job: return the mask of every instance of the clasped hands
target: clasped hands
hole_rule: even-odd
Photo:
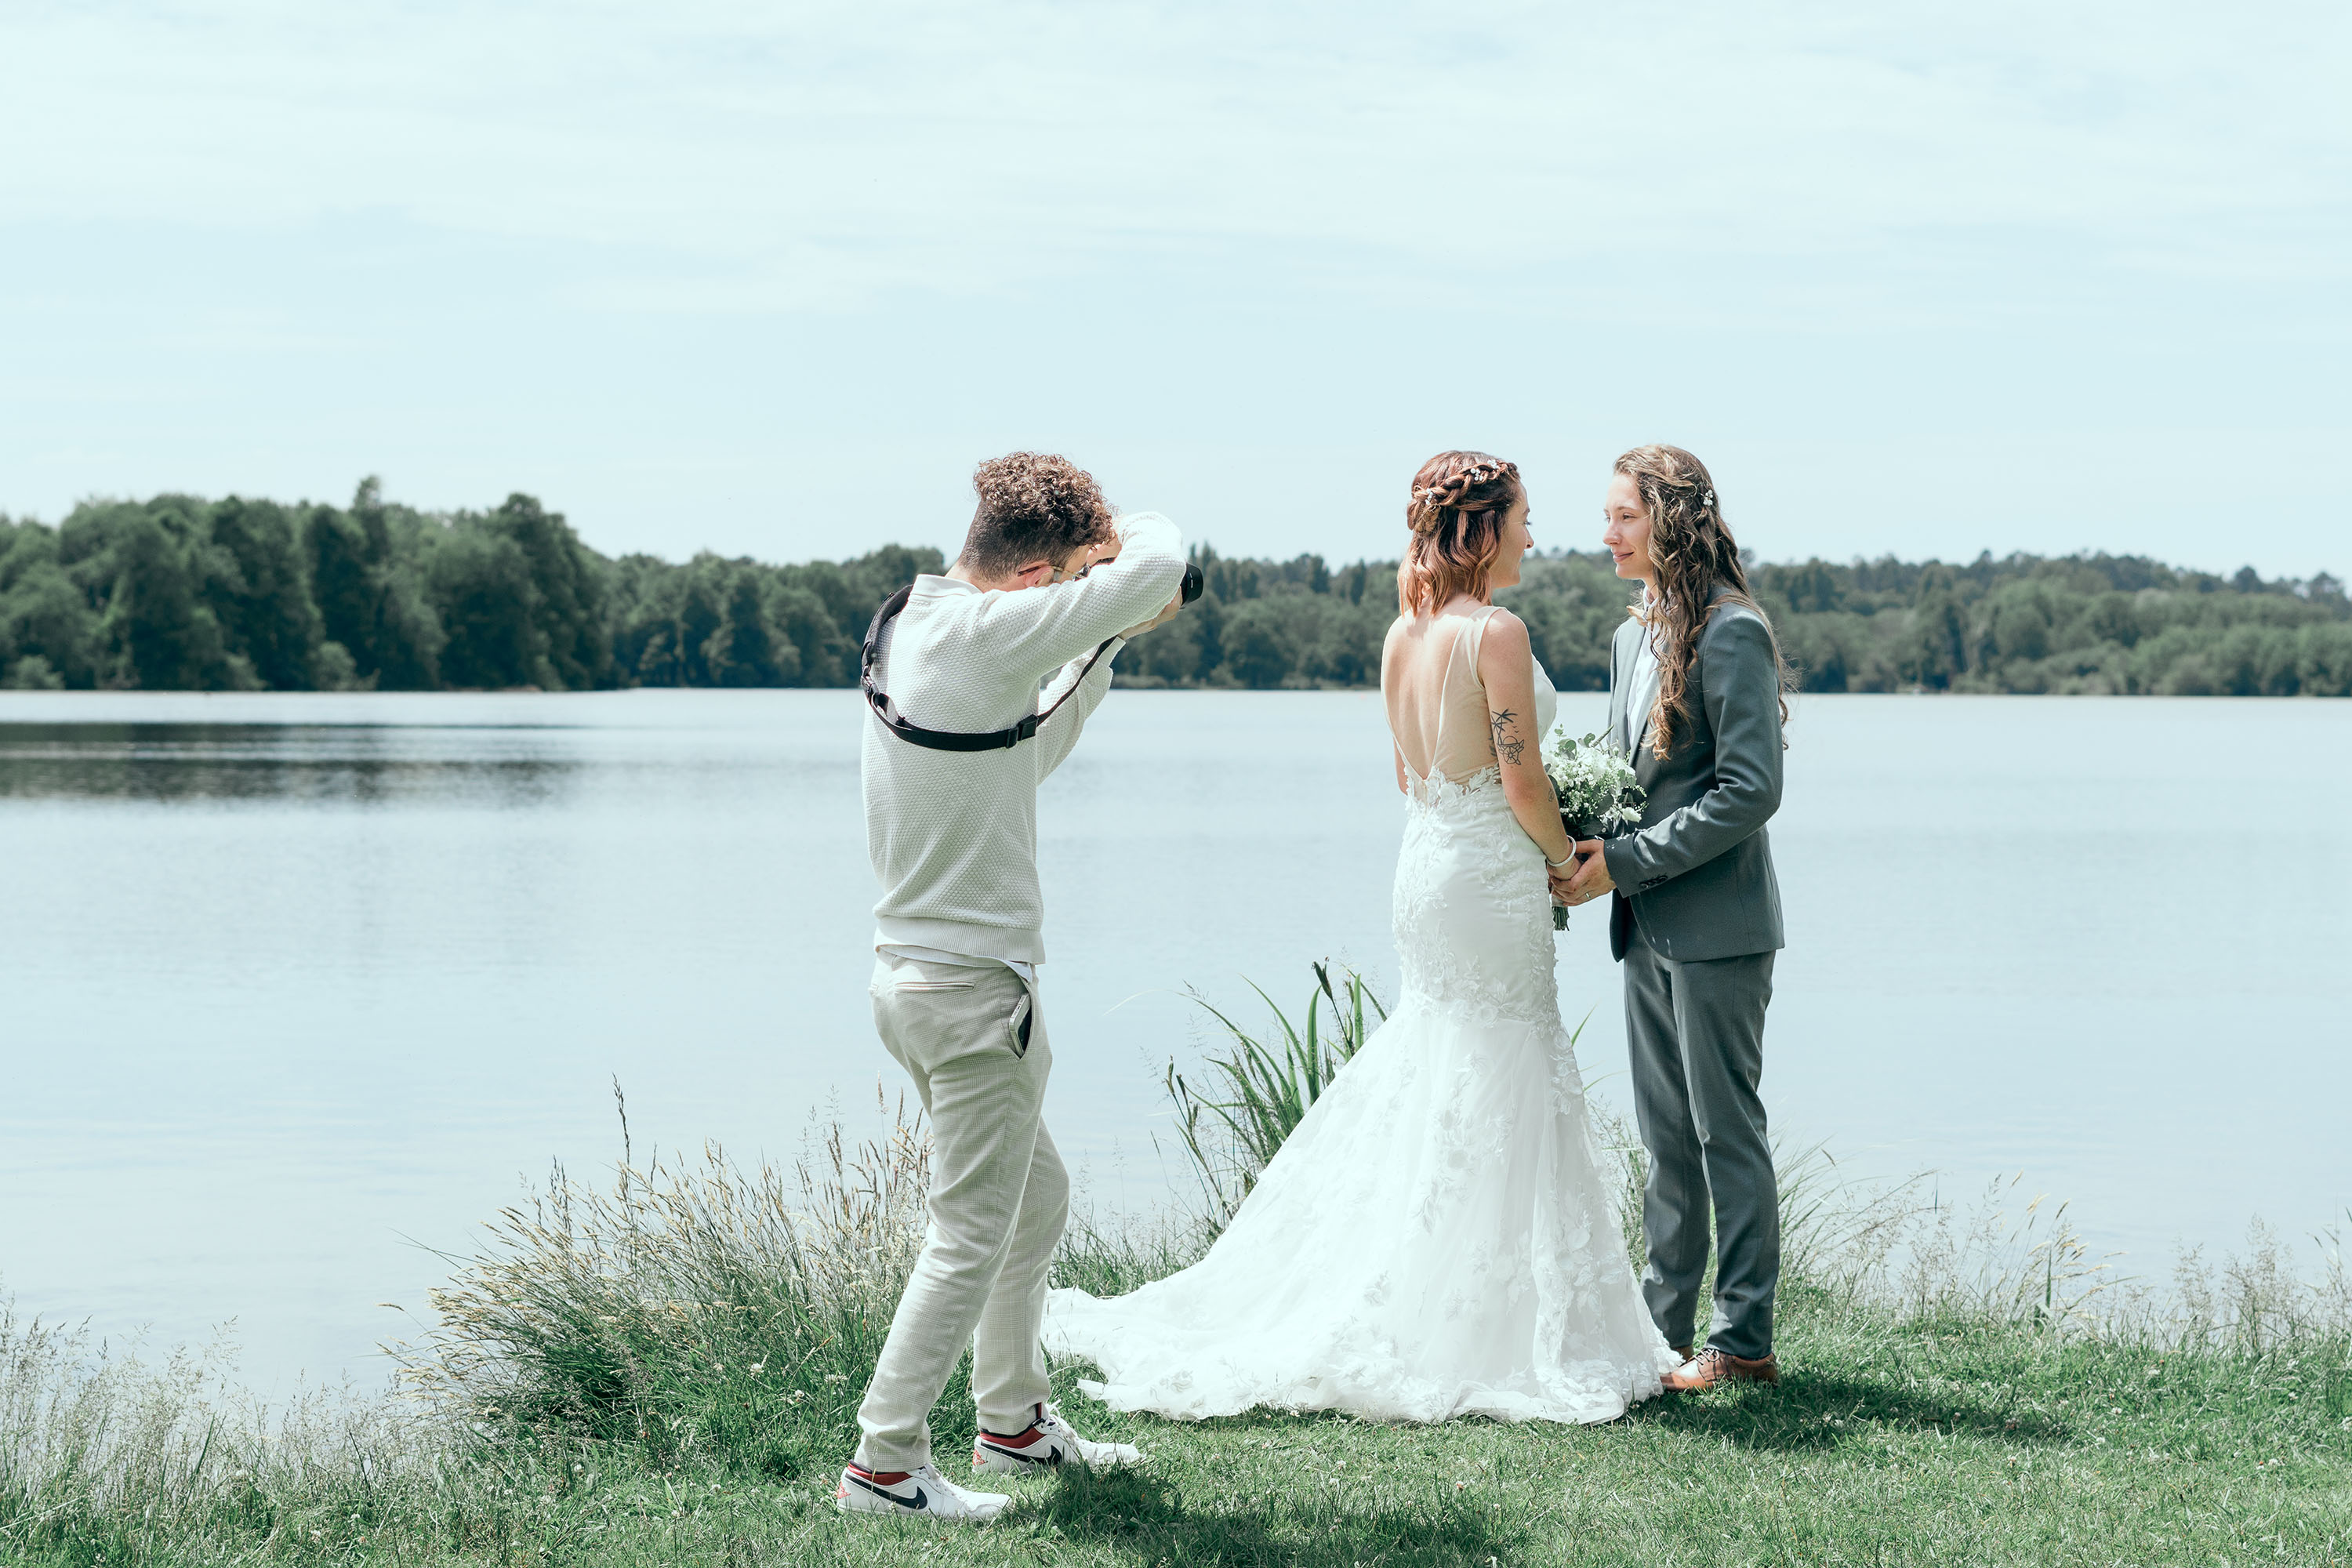
[[[1571,907],[1580,905],[1612,890],[1615,886],[1608,871],[1601,840],[1596,838],[1574,843],[1572,862],[1567,866],[1556,868],[1547,866],[1547,879],[1554,902]]]

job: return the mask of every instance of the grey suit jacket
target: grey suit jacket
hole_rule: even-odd
[[[1638,740],[1644,716],[1626,713],[1631,671],[1643,626],[1631,620],[1618,629],[1612,649],[1611,734],[1622,743],[1635,744],[1636,776],[1648,794],[1638,829],[1605,841],[1604,860],[1618,890],[1612,900],[1612,955],[1622,961],[1635,929],[1658,954],[1675,961],[1705,961],[1776,950],[1785,945],[1781,910],[1765,824],[1779,805],[1782,783],[1782,742],[1778,672],[1769,629],[1753,609],[1719,598],[1700,637],[1687,691],[1690,717],[1671,756],[1662,762]]]

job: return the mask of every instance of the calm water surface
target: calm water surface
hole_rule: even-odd
[[[871,891],[857,802],[858,698],[852,692],[643,692],[573,697],[0,696],[0,1280],[20,1309],[190,1341],[233,1319],[249,1380],[282,1389],[297,1373],[383,1375],[371,1350],[415,1309],[476,1227],[556,1159],[592,1170],[617,1154],[611,1083],[625,1086],[638,1150],[719,1140],[740,1157],[793,1154],[816,1110],[870,1117],[877,1081],[898,1087],[866,1012]],[[1811,698],[1800,707],[1775,843],[1790,931],[1768,1030],[1766,1097],[1780,1132],[1828,1143],[1857,1172],[1934,1170],[1947,1196],[2021,1172],[2137,1271],[2162,1275],[2177,1244],[2234,1245],[2257,1213],[2300,1239],[2352,1204],[2347,1137],[2352,704],[2138,700]],[[1196,1049],[1187,984],[1250,1015],[1244,975],[1303,1001],[1313,958],[1351,961],[1393,994],[1387,901],[1401,815],[1374,695],[1117,693],[1040,801],[1056,1067],[1047,1115],[1099,1205],[1141,1205],[1161,1194],[1160,1071]],[[1623,1100],[1623,1036],[1601,914],[1586,910],[1560,942],[1563,1007],[1592,1014],[1580,1055],[1601,1095]],[[1561,722],[1599,728],[1604,699],[1569,694]]]

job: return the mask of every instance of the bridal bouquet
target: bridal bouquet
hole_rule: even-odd
[[[1558,795],[1562,821],[1573,841],[1605,837],[1640,819],[1646,793],[1638,784],[1632,757],[1614,742],[1589,733],[1579,740],[1563,732],[1555,739],[1546,759],[1546,769]],[[1553,905],[1555,930],[1567,929],[1567,911],[1562,906]]]

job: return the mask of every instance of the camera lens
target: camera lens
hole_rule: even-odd
[[[1184,567],[1181,590],[1182,602],[1188,605],[1199,599],[1204,589],[1204,579],[1201,568],[1195,563],[1188,563]]]

